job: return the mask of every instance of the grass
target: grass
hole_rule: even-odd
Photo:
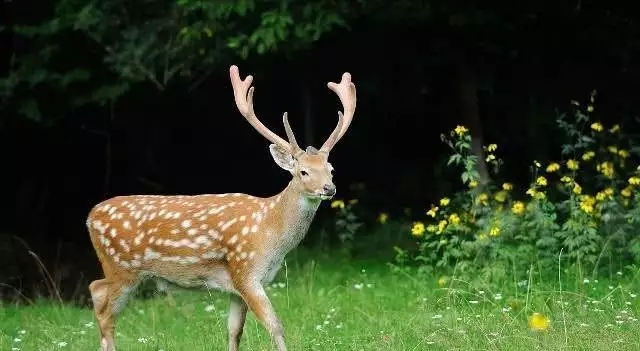
[[[473,283],[451,278],[444,286],[439,286],[437,277],[424,274],[395,272],[383,263],[373,261],[337,259],[324,253],[302,258],[290,258],[268,291],[284,325],[288,345],[291,350],[558,350],[640,350],[640,324],[638,320],[640,284],[632,272],[586,282],[563,270],[559,282],[557,273],[547,279],[533,273],[523,279],[488,284],[480,280]],[[167,351],[226,350],[226,327],[227,295],[215,292],[179,291],[173,295],[177,305],[172,307],[166,296],[132,299],[118,320],[116,341],[120,350],[163,350]],[[94,350],[98,348],[97,330],[91,309],[39,301],[29,306],[3,305],[0,309],[0,350]],[[249,313],[241,348],[245,350],[272,350],[268,334]],[[528,317],[535,312],[541,312],[552,320],[549,329],[543,332],[529,330],[527,323]]]

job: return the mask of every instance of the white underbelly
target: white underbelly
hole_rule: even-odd
[[[159,290],[168,290],[171,288],[169,287],[187,289],[199,289],[216,290],[228,292],[236,292],[231,276],[225,267],[221,266],[213,268],[205,274],[193,275],[186,273],[179,275],[165,275],[155,272],[145,272],[143,276],[155,280]]]

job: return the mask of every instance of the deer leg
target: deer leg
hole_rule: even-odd
[[[286,351],[287,349],[285,344],[283,327],[262,285],[257,282],[249,282],[248,284],[244,284],[242,288],[238,289],[243,299],[261,323],[270,334],[274,343],[278,351]]]
[[[128,296],[134,287],[133,282],[117,280],[107,278],[99,280],[95,280],[88,286],[91,294],[101,339],[101,351],[115,351],[114,333],[116,317],[126,304]]]
[[[244,300],[239,296],[231,293],[230,300],[230,304],[228,318],[228,327],[229,351],[238,351],[241,337],[243,333],[243,329],[246,318],[248,307]]]

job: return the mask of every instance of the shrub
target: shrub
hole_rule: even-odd
[[[544,163],[534,161],[530,167],[531,179],[527,189],[516,190],[509,181],[498,181],[502,164],[497,144],[485,145],[486,161],[490,168],[492,179],[483,185],[476,170],[477,156],[472,154],[470,130],[460,125],[441,138],[452,150],[447,165],[461,171],[460,177],[465,188],[432,204],[423,217],[412,223],[410,233],[417,241],[416,250],[408,251],[396,248],[399,263],[415,262],[427,269],[447,269],[455,266],[458,271],[475,272],[486,269],[493,274],[505,274],[505,265],[514,265],[522,268],[535,264],[544,268],[556,264],[561,253],[570,263],[596,270],[603,258],[614,258],[620,263],[630,263],[640,255],[640,239],[638,235],[640,216],[640,172],[632,161],[633,146],[618,124],[607,128],[594,118],[595,92],[584,110],[578,102],[572,102],[570,112],[558,117],[557,124],[566,138],[560,153],[562,159]]]

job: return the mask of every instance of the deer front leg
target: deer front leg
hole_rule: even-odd
[[[229,351],[238,351],[241,337],[242,337],[244,324],[245,323],[248,306],[240,296],[231,293],[230,300],[230,304],[228,318],[228,333]]]
[[[253,281],[246,284],[243,284],[238,290],[246,303],[261,323],[270,334],[274,343],[275,343],[277,351],[285,351],[287,350],[284,339],[284,329],[262,285],[258,282],[253,282]]]

